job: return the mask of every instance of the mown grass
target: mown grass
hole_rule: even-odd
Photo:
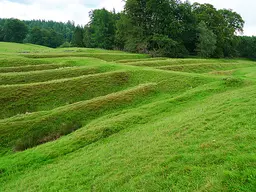
[[[3,136],[6,146],[15,147],[15,144],[20,144],[10,141],[15,141],[14,136],[21,135],[17,138],[27,137],[27,134],[18,134],[20,132],[29,130],[33,132],[29,127],[34,127],[34,125],[27,126],[31,122],[38,122],[39,127],[48,126],[48,128],[44,129],[34,130],[43,132],[47,134],[46,130],[50,127],[60,127],[66,124],[60,124],[60,122],[67,122],[71,119],[70,114],[74,116],[74,118],[84,126],[80,132],[78,133],[83,135],[83,137],[72,136],[67,140],[65,140],[66,144],[57,148],[54,145],[51,152],[51,157],[55,158],[59,155],[69,153],[76,150],[82,146],[82,143],[87,144],[101,139],[103,133],[109,132],[114,134],[118,131],[131,127],[133,123],[138,124],[143,124],[152,120],[154,120],[149,118],[162,112],[169,112],[180,111],[180,106],[187,105],[191,100],[197,101],[210,95],[213,93],[223,92],[226,88],[222,82],[210,83],[211,87],[201,86],[195,89],[190,90],[179,96],[172,98],[165,98],[159,99],[159,89],[157,84],[146,84],[138,86],[129,90],[120,92],[116,94],[112,94],[94,99],[89,101],[81,102],[55,109],[48,112],[40,112],[2,120],[0,122],[2,130],[6,130],[5,136]],[[94,125],[100,122],[108,122],[117,123],[118,126],[109,126],[103,123],[102,126],[95,128]],[[62,119],[61,121],[52,121],[57,118]],[[68,119],[67,117],[67,111],[70,111]],[[109,113],[109,110],[113,110],[114,113]],[[144,111],[147,107],[151,110]],[[54,128],[54,132],[59,130]],[[73,134],[77,136],[77,131]],[[90,132],[89,136],[87,135],[88,131]],[[16,134],[10,134],[14,131]],[[63,150],[58,151],[61,147]],[[134,109],[135,105],[138,108]],[[90,121],[94,119],[96,121]],[[64,147],[68,145],[68,148]]]
[[[144,58],[140,59],[136,59],[132,58],[134,59],[119,60],[118,63],[132,63],[137,62],[152,61],[157,61],[166,60],[169,58],[160,57],[156,57],[154,58],[148,58],[142,59]]]
[[[199,100],[190,103],[193,95],[185,100],[181,98],[170,104],[168,100],[160,104],[151,105],[115,116],[95,121],[86,128],[60,140],[22,153],[4,157],[1,168],[4,172],[3,180],[9,185],[3,185],[3,190],[14,190],[19,183],[23,189],[51,191],[63,189],[63,185],[67,190],[90,190],[92,186],[96,191],[115,190],[163,190],[167,189],[180,190],[190,190],[225,191],[235,190],[236,186],[249,191],[254,191],[255,167],[255,155],[250,151],[255,149],[250,147],[255,138],[253,127],[254,118],[249,118],[255,109],[251,102],[255,96],[255,86],[217,94],[206,98],[199,96]],[[8,176],[9,171],[17,170],[13,174],[17,179],[15,183],[10,182],[13,178]],[[114,135],[106,138],[101,135],[111,132],[106,128],[113,128]],[[243,125],[251,127],[246,133],[239,123],[244,121],[248,122]],[[101,140],[95,143],[93,133],[100,135]],[[119,133],[114,131],[123,126],[127,129]],[[38,183],[31,182],[32,175],[37,179]],[[247,95],[239,93],[243,91],[250,94],[250,100]],[[55,180],[54,185],[49,185],[50,180]],[[69,185],[65,185],[66,177],[69,181]],[[237,105],[244,106],[236,111]],[[53,158],[57,156],[63,157],[64,153],[66,158]],[[18,169],[10,168],[11,164]],[[238,151],[241,147],[243,154]],[[248,106],[252,111],[247,111]],[[248,105],[243,105],[245,101]]]
[[[59,106],[68,104],[83,100],[91,99],[95,97],[105,95],[117,91],[121,90],[128,86],[129,77],[129,73],[123,71],[118,72],[113,72],[82,76],[78,77],[63,79],[56,80],[40,83],[36,83],[16,85],[6,85],[0,86],[0,111],[1,113],[0,118],[5,118],[19,114],[23,114],[38,111],[45,110],[49,110]]]
[[[0,67],[0,73],[5,73],[22,72],[37,71],[44,70],[57,69],[66,67],[70,67],[69,66],[68,64],[41,64],[37,65],[31,65],[16,67]]]
[[[196,76],[187,76],[178,74],[174,74],[162,71],[163,72],[157,72],[153,70],[143,70],[145,71],[130,69],[130,71],[117,71],[77,77],[56,80],[45,82],[15,85],[6,85],[0,86],[0,118],[5,118],[20,114],[30,113],[32,112],[48,110],[64,105],[69,104],[83,100],[87,100],[96,97],[105,95],[114,92],[126,89],[143,83],[158,82],[163,85],[161,88],[163,93],[176,94],[188,89],[195,87],[204,83],[213,81],[213,78],[204,78]]]
[[[37,65],[45,64],[49,64],[51,63],[44,60],[40,60],[36,59],[33,60],[21,57],[12,57],[14,58],[10,57],[11,58],[7,57],[3,57],[5,58],[0,58],[0,70],[3,67],[15,67],[20,66]]]
[[[63,135],[70,133],[83,126],[91,120],[107,112],[118,109],[121,107],[127,107],[137,103],[143,99],[145,99],[150,92],[154,92],[155,88],[155,84],[145,84],[123,92],[112,94],[94,99],[93,100],[85,101],[65,106],[65,107],[55,109],[51,111],[43,113],[44,114],[37,113],[17,118],[10,121],[3,121],[3,123],[0,122],[1,126],[1,131],[2,133],[1,138],[3,146],[7,145],[15,150],[24,150],[31,147],[56,139]],[[28,122],[33,123],[29,125]]]
[[[173,65],[196,64],[211,64],[223,62],[227,63],[234,62],[238,62],[237,60],[233,60],[231,61],[220,59],[221,60],[211,59],[165,59],[155,60],[150,59],[146,60],[142,60],[142,61],[137,60],[134,62],[128,62],[123,64],[129,65],[140,66],[157,67]]]
[[[6,59],[0,67],[3,84],[15,84],[0,86],[1,109],[0,130],[0,191],[196,191],[256,191],[256,146],[254,142],[256,138],[255,83],[256,66],[250,60],[183,59],[149,58],[144,55],[138,56],[118,51],[108,51],[97,49],[70,48],[66,49],[50,49],[25,45],[7,44],[8,49],[0,48],[0,61]],[[96,69],[98,74],[80,74],[87,70]],[[26,48],[29,53],[18,53]],[[20,57],[22,62],[17,62]]]
[[[117,54],[129,54],[129,53],[117,50],[108,50],[96,48],[80,48],[73,47],[69,48],[59,48],[55,49],[52,51],[50,52],[61,53],[71,53],[75,52],[82,53],[92,53],[90,54],[96,53],[100,53]]]
[[[106,72],[110,69],[107,67],[64,67],[66,68],[62,68],[56,69],[35,71],[25,72],[17,72],[0,74],[0,85],[22,84],[32,83],[37,82],[41,82],[53,80],[57,79],[68,78],[86,75],[99,73],[104,72]]]
[[[79,128],[84,124],[83,119],[89,120],[91,115],[92,116],[95,114],[93,113],[100,114],[97,108],[101,108],[101,102],[95,102],[92,98],[92,100],[85,101],[85,108],[83,102],[80,102],[65,106],[60,109],[61,113],[52,112],[56,110],[49,112],[55,114],[49,118],[48,117],[47,112],[42,113],[34,113],[22,115],[8,119],[0,120],[0,125],[4,128],[1,130],[8,130],[8,126],[11,131],[15,131],[15,139],[11,140],[16,140],[24,135],[26,136],[25,139],[20,140],[15,146],[22,146],[20,147],[15,147],[16,150],[20,150],[26,148],[23,146],[34,146],[36,142],[36,144],[44,143],[40,140],[51,140],[65,134],[75,130]],[[206,82],[210,82],[213,80],[210,78],[208,79],[196,77],[185,76],[181,79],[179,74],[172,74],[171,77],[168,77],[169,74],[165,72],[159,73],[156,74],[154,71],[146,71],[143,73],[140,71],[135,71],[129,75],[130,80],[130,86],[142,83],[148,83],[147,79],[151,77],[150,82],[158,82],[157,87],[154,92],[156,95],[151,99],[159,99],[159,93],[163,98],[177,95],[183,91],[192,89],[205,83]],[[117,99],[114,99],[115,95],[106,96],[107,102],[109,104],[114,101],[112,105],[107,105],[108,112],[110,113],[113,104],[115,108],[118,104],[118,100],[125,102],[126,106],[130,106],[132,101],[129,100],[129,92],[121,92],[121,94],[117,94]],[[94,109],[90,110],[89,109],[90,115],[87,115],[86,111],[87,103],[91,103],[89,102],[93,102]],[[34,130],[35,127],[39,127],[35,130],[40,132],[36,132],[35,137],[31,127],[30,130],[27,122],[31,121],[34,122],[32,125]],[[45,121],[41,124],[41,120],[38,126],[35,124],[36,120],[38,116]],[[138,90],[144,91],[148,89],[151,90],[149,86],[141,86]],[[13,135],[7,131],[6,134],[3,134],[3,140],[8,139],[7,135]],[[29,130],[29,132],[33,135],[25,134],[23,132],[26,126]],[[140,100],[141,103],[147,103],[151,101],[148,97],[145,101]],[[57,130],[57,134],[53,134],[50,130]],[[22,134],[18,135],[18,129],[22,130],[22,133]],[[231,86],[224,83],[227,81],[223,81],[222,84],[225,86]],[[139,94],[136,88],[134,92],[132,88],[132,92]],[[72,111],[76,111],[73,116]],[[14,127],[10,125],[14,122]],[[121,84],[117,87],[122,88]],[[124,77],[125,73],[120,76]],[[93,88],[92,92],[95,93],[95,91]],[[49,136],[45,136],[45,134],[49,134]],[[52,118],[55,120],[50,120]],[[46,105],[45,100],[44,103]]]
[[[25,57],[30,58],[52,58],[71,57],[89,57],[96,58],[107,61],[114,61],[121,60],[132,59],[137,58],[135,59],[146,58],[150,56],[140,54],[136,54],[118,53],[112,53],[114,54],[106,53],[82,53],[84,52],[79,53],[75,52],[70,52],[72,53],[63,53],[45,54],[28,54],[24,55]]]
[[[1,42],[0,43],[0,53],[5,54],[15,53],[16,55],[20,53],[29,52],[39,52],[52,51],[54,50],[50,48],[37,45],[29,44],[20,44],[16,43],[15,45],[11,43]]]
[[[243,79],[247,79],[254,80],[256,79],[256,71],[255,67],[247,67],[249,68],[245,68],[238,70],[234,70],[233,75],[237,77],[239,77]]]
[[[199,68],[203,66],[204,65],[208,66],[208,67],[215,64],[216,66],[221,65],[226,65],[224,64],[231,65],[245,65],[243,66],[249,65],[249,66],[255,63],[249,60],[229,59],[196,59],[192,58],[194,59],[173,59],[153,60],[149,60],[151,59],[145,60],[139,61],[139,60],[135,62],[128,62],[123,64],[137,66],[158,67],[167,67],[165,68],[171,67],[169,68],[174,67],[174,68],[180,66],[182,70],[182,66],[187,67],[189,67],[189,65],[195,66],[195,70],[197,66],[196,66],[197,64]]]
[[[243,68],[253,66],[255,66],[255,63],[251,62],[251,63],[240,64],[226,63],[207,64],[198,64],[182,65],[166,66],[162,67],[158,67],[159,69],[175,71],[189,72],[194,73],[204,73],[215,72],[216,74],[216,71],[229,70],[239,68]]]

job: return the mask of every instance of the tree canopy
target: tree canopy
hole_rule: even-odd
[[[198,28],[198,37],[197,52],[199,56],[204,57],[210,57],[214,54],[216,47],[217,37],[213,32],[213,31],[208,29],[205,23],[205,22],[202,21],[199,25]]]
[[[0,41],[5,41],[21,43],[23,42],[27,43],[31,43],[55,48],[61,45],[66,42],[71,42],[73,35],[75,27],[74,22],[69,21],[66,23],[50,21],[41,20],[21,21],[17,19],[0,19]]]
[[[0,37],[2,41],[11,42],[21,43],[24,39],[26,36],[28,32],[28,28],[26,24],[23,22],[17,19],[7,19],[9,20],[2,21],[1,33]]]
[[[202,57],[229,57],[238,56],[237,48],[239,43],[237,34],[243,32],[244,21],[239,14],[231,10],[224,9],[218,10],[211,4],[201,4],[197,3],[191,4],[187,1],[183,2],[179,0],[126,0],[124,11],[120,13],[110,12],[104,9],[92,11],[90,15],[91,20],[84,29],[84,46],[89,47],[96,47],[108,49],[119,49],[132,52],[144,53],[148,53],[154,56],[183,57],[190,55],[198,55]]]

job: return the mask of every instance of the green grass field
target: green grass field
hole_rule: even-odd
[[[26,45],[0,42],[0,191],[46,191],[112,191],[198,191],[202,192],[239,191],[256,192],[256,63],[250,60],[234,59],[184,59],[150,58],[146,55],[125,53],[120,51],[108,51],[99,49],[65,48],[52,49],[35,45]]]

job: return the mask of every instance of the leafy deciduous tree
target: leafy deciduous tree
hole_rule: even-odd
[[[73,37],[72,40],[72,45],[78,47],[83,47],[83,28],[79,26],[77,26],[74,31]]]
[[[17,19],[9,19],[7,20],[6,20],[2,29],[2,35],[3,41],[9,42],[13,42],[22,43],[25,38],[28,32],[28,28],[25,23]]]
[[[213,55],[216,48],[216,41],[217,43],[216,35],[212,32],[214,31],[209,30],[204,22],[203,21],[199,23],[198,30],[198,39],[197,48],[197,52],[200,57],[210,57]]]

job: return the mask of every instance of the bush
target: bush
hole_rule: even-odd
[[[67,42],[64,42],[61,46],[60,44],[60,48],[67,48],[72,47],[71,43]]]
[[[243,84],[243,80],[239,78],[229,77],[227,78],[222,79],[224,80],[224,84],[227,86],[233,87],[233,86],[237,87],[235,86],[241,86]]]
[[[151,56],[156,57],[167,57],[180,58],[184,57],[188,55],[188,52],[182,43],[175,41],[167,36],[163,35],[155,35],[151,38],[150,43],[150,52]]]

